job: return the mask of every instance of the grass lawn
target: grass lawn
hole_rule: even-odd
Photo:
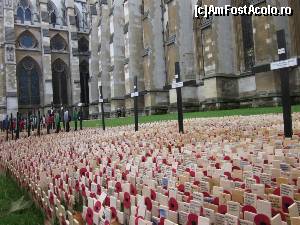
[[[282,113],[282,106],[278,107],[274,107],[252,108],[234,109],[230,110],[220,110],[200,112],[185,113],[183,118],[196,118],[215,117],[219,117],[239,115],[247,116],[250,115],[268,114],[275,113]],[[177,113],[172,113],[168,114],[159,115],[143,116],[139,116],[139,123],[145,123],[158,121],[177,120]],[[107,127],[112,127],[133,124],[135,119],[132,117],[126,117],[124,118],[109,118],[105,120]],[[100,127],[102,123],[101,120],[88,120],[83,122],[83,127],[93,128],[96,127]],[[296,105],[292,107],[292,112],[300,112],[300,105]],[[73,128],[74,124],[72,121],[71,125]]]
[[[5,175],[4,173],[0,173],[0,225],[44,225],[44,218],[42,212],[38,209],[35,206],[26,193],[18,187],[17,183],[10,177]],[[24,209],[16,211],[9,213],[8,212],[11,208],[11,204],[14,203],[14,204],[24,195],[24,200],[22,201],[22,205],[26,205],[29,207],[24,207]]]

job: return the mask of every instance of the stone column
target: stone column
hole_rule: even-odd
[[[4,56],[4,49],[5,51],[4,44],[4,16],[4,0],[0,0],[0,119],[2,119],[2,115],[6,114],[6,85],[5,74],[5,70],[4,65],[5,67]]]
[[[6,86],[6,105],[8,114],[12,113],[16,115],[16,113],[18,110],[18,100],[17,89],[16,66],[15,43],[14,19],[14,0],[6,0],[4,3],[4,33],[5,39],[4,37],[5,59],[5,64]]]
[[[234,103],[238,95],[238,86],[237,79],[234,74],[235,74],[236,63],[235,56],[234,34],[233,27],[233,19],[231,14],[230,16],[214,17],[210,20],[203,20],[202,25],[202,38],[203,46],[204,68],[204,83],[203,90],[205,98],[205,104],[214,108],[219,108],[225,105]],[[220,6],[225,6],[226,4],[230,4],[230,0],[215,1],[215,5]],[[211,4],[206,1],[202,4]]]
[[[101,20],[100,24],[98,28],[99,32],[98,34],[99,42],[99,46],[97,47],[99,50],[99,70],[100,78],[103,89],[103,97],[109,101],[111,100],[111,90],[110,69],[110,18],[109,14],[110,10],[108,4],[102,3],[100,7],[100,14]],[[110,112],[111,110],[110,104],[105,104],[104,107],[105,112]]]
[[[111,61],[111,110],[114,111],[120,108],[124,107],[125,84],[124,83],[124,66],[125,54],[124,49],[125,51],[124,44],[124,17],[123,0],[114,0],[114,4],[111,6],[110,21],[111,31],[110,29],[111,37],[110,49]]]
[[[91,52],[89,67],[90,74],[89,91],[89,97],[90,103],[94,103],[89,107],[89,115],[97,116],[99,113],[98,101],[99,97],[98,91],[98,87],[99,65],[98,48],[99,42],[98,35],[98,31],[97,27],[100,19],[98,15],[97,8],[99,9],[98,4],[96,5],[90,5],[90,12],[92,27],[89,37],[89,41]]]
[[[75,18],[74,4],[74,0],[66,0],[65,2],[67,10],[67,23],[69,34],[69,42],[70,64],[70,73],[71,81],[70,89],[72,89],[68,92],[71,93],[71,102],[69,102],[69,105],[77,106],[80,101],[80,77],[79,66],[78,45],[78,39],[76,23]]]
[[[141,5],[141,0],[130,0],[124,3],[124,11],[125,25],[124,29],[125,41],[125,92],[126,96],[130,96],[130,93],[134,92],[134,77],[137,76],[138,80],[138,90],[141,91],[145,89],[144,80],[144,75],[142,69],[141,59],[141,55],[143,50],[143,43],[142,41],[143,37],[142,28]],[[126,109],[131,112],[133,112],[134,106],[133,104],[134,102],[132,98],[127,98],[125,102],[126,104]],[[139,109],[144,109],[144,98],[140,97],[138,104]]]
[[[145,104],[145,109],[149,114],[153,114],[157,113],[166,112],[169,104],[168,97],[168,92],[163,90],[164,86],[166,83],[166,72],[164,50],[164,40],[163,31],[161,2],[159,1],[145,0],[144,3],[142,19],[143,33],[143,48],[142,52],[143,60],[143,68],[145,88],[149,93],[146,94],[144,98]]]
[[[47,7],[48,0],[41,0],[39,1],[40,5],[40,15],[41,21],[42,53],[42,72],[44,91],[44,97],[43,102],[45,109],[44,113],[46,113],[48,109],[52,108],[51,107],[51,103],[53,102],[53,96],[52,75],[52,66],[50,45],[49,26],[49,18],[48,14]]]

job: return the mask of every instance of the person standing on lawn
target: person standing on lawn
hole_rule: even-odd
[[[64,114],[64,119],[66,126],[65,131],[68,132],[69,132],[70,126],[69,121],[70,123],[69,112],[67,109]]]
[[[60,129],[60,116],[58,112],[55,112],[55,119],[56,133],[59,133]]]
[[[78,112],[76,107],[73,113],[73,119],[74,123],[75,131],[77,131],[77,127],[78,117]]]

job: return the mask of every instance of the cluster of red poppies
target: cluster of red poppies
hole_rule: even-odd
[[[268,116],[234,117],[211,119],[193,119],[185,121],[186,134],[178,134],[175,121],[142,125],[139,132],[132,132],[128,127],[112,128],[106,131],[90,129],[75,133],[61,133],[1,143],[0,165],[11,173],[45,211],[48,217],[53,220],[58,218],[61,224],[79,224],[80,220],[74,215],[80,210],[84,223],[90,225],[97,224],[123,224],[140,225],[153,224],[161,225],[184,224],[193,225],[224,224],[259,225],[295,223],[300,212],[300,195],[298,191],[300,184],[299,155],[297,149],[300,145],[297,134],[291,140],[282,138],[281,116],[273,115]],[[295,127],[299,128],[299,115],[295,113]]]

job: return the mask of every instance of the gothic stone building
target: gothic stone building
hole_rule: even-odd
[[[99,86],[102,86],[106,113],[113,113],[119,108],[125,108],[128,112],[132,112],[133,104],[131,94],[134,89],[134,78],[137,77],[137,89],[144,92],[139,98],[139,110],[144,113],[159,113],[173,110],[176,104],[176,91],[169,88],[175,77],[175,62],[179,62],[181,79],[185,85],[182,92],[185,110],[198,110],[213,108],[270,105],[280,104],[280,78],[278,72],[274,71],[255,73],[253,67],[267,64],[278,59],[277,49],[276,30],[285,29],[289,57],[300,57],[300,1],[242,0],[109,0],[0,0],[0,114],[23,112],[34,109],[46,110],[63,106],[73,107],[83,102],[86,116],[99,116]],[[213,4],[218,6],[229,4],[240,6],[252,4],[258,7],[266,5],[279,6],[291,6],[294,11],[293,17],[282,17],[226,16],[194,19],[194,4]],[[300,95],[300,69],[296,68],[290,71],[291,94],[294,102],[298,102]]]

